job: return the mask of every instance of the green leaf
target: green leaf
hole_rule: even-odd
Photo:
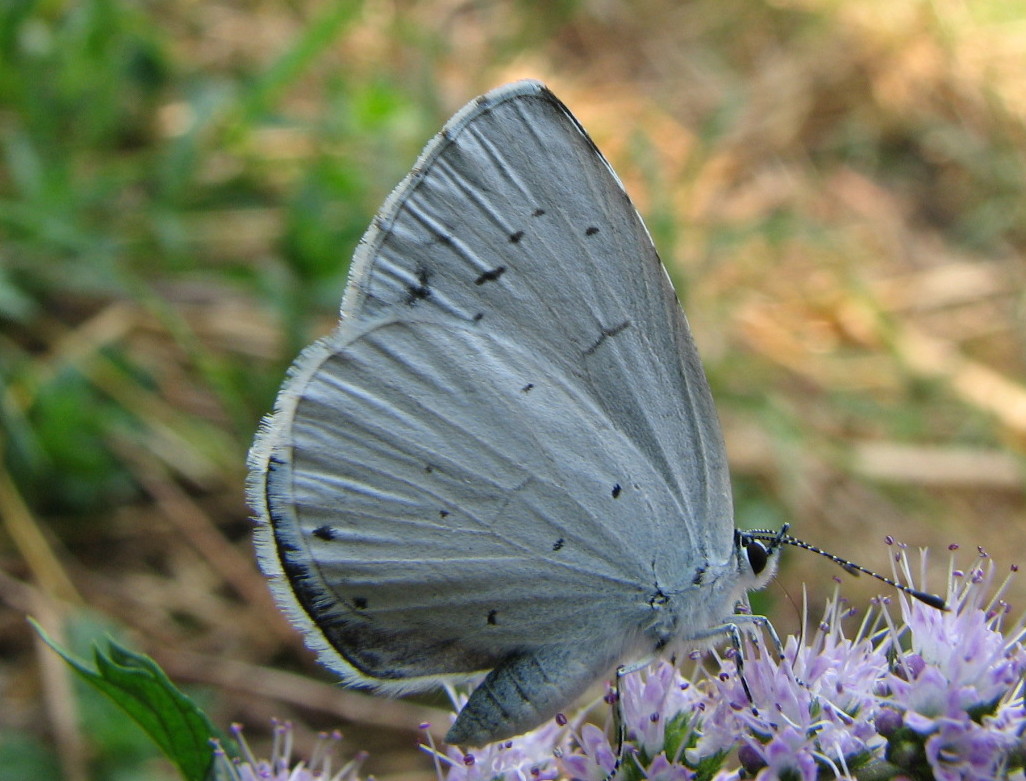
[[[684,749],[696,746],[698,735],[691,724],[690,713],[682,712],[677,714],[667,721],[664,730],[664,745],[663,752],[670,758],[684,756]]]
[[[54,642],[35,621],[29,619],[46,644],[64,659],[81,678],[106,695],[130,716],[153,739],[163,752],[179,769],[186,781],[206,781],[211,778],[214,756],[210,740],[220,734],[191,699],[176,688],[157,663],[147,656],[130,651],[110,639],[108,651],[95,647],[95,670]]]

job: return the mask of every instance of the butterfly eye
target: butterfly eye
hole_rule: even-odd
[[[766,547],[758,540],[749,539],[746,544],[743,543],[748,559],[749,564],[754,574],[757,575],[761,574],[768,564],[769,553]]]

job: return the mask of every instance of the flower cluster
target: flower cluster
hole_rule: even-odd
[[[697,665],[689,680],[667,662],[621,677],[617,706],[626,736],[621,747],[597,726],[564,717],[518,738],[465,755],[450,747],[444,755],[446,781],[529,781],[533,779],[690,781],[739,779],[901,778],[978,781],[1006,777],[1026,764],[1026,712],[1023,701],[1023,677],[1026,667],[1022,625],[1004,629],[1008,607],[1001,599],[993,562],[983,552],[969,571],[950,570],[946,610],[939,610],[900,594],[900,620],[891,615],[891,599],[878,599],[853,633],[844,626],[855,614],[840,597],[832,600],[815,632],[785,641],[781,659],[772,649],[748,647],[743,656],[743,681],[734,654],[728,653],[714,672]],[[903,549],[896,557],[908,581],[913,580]]]
[[[271,758],[267,760],[256,759],[245,738],[241,725],[232,724],[232,737],[238,745],[242,758],[229,760],[223,748],[214,740],[214,749],[218,773],[216,777],[236,781],[359,781],[358,773],[366,755],[361,753],[334,772],[332,760],[341,740],[341,733],[321,733],[310,762],[301,761],[292,766],[293,742],[293,728],[290,722],[275,722]]]
[[[1019,625],[1007,638],[1000,629],[1010,607],[997,595],[987,596],[995,567],[988,558],[985,566],[966,571],[952,570],[955,590],[953,610],[944,614],[915,602],[902,602],[903,627],[891,629],[893,635],[907,635],[909,650],[898,656],[888,676],[881,681],[887,711],[881,713],[892,760],[900,758],[907,764],[928,765],[936,778],[946,781],[957,779],[987,779],[999,777],[1013,765],[1022,768],[1024,756],[1024,729],[1023,674],[1026,669],[1026,653],[1021,642],[1024,633]]]

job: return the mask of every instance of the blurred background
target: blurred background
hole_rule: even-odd
[[[949,542],[968,567],[982,545],[1006,572],[1026,546],[1023,493],[1026,440],[1026,365],[1023,288],[1026,241],[1026,13],[1018,3],[896,0],[588,0],[547,2],[236,0],[13,0],[0,6],[0,778],[172,779],[142,733],[76,681],[26,624],[27,613],[80,654],[105,634],[153,656],[223,727],[239,720],[258,744],[272,716],[296,721],[303,750],[318,729],[343,729],[346,751],[370,750],[367,769],[383,778],[433,778],[413,730],[435,700],[393,703],[339,690],[275,610],[254,561],[243,491],[245,451],[292,358],[334,323],[352,249],[379,205],[452,111],[488,88],[523,76],[544,79],[573,110],[614,165],[646,220],[688,312],[725,428],[740,526],[773,527],[789,520],[796,535],[878,570],[892,571],[885,535],[931,549],[927,588],[944,591]],[[843,592],[860,609],[888,588],[793,550],[757,604],[784,633],[798,628],[804,583],[814,617],[841,575]],[[1026,591],[1020,577],[1006,595],[1018,617]]]

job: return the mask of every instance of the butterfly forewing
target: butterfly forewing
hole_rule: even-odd
[[[539,83],[523,82],[488,94],[459,113],[424,154],[407,181],[397,188],[358,251],[342,314],[364,320],[386,311],[398,318],[414,320],[426,310],[442,312],[453,321],[477,322],[481,329],[511,334],[517,343],[579,380],[606,411],[610,420],[634,438],[692,516],[721,527],[712,538],[714,556],[727,557],[733,525],[725,460],[714,407],[683,314],[645,228],[611,168],[564,105]]]

